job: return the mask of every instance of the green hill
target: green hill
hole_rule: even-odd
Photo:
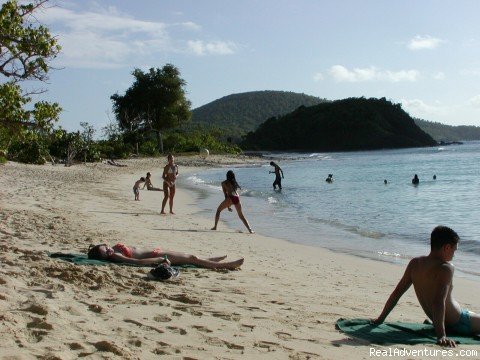
[[[212,126],[221,128],[226,135],[235,138],[239,138],[246,133],[255,129],[263,122],[270,117],[284,115],[294,110],[300,106],[312,106],[327,101],[327,100],[304,94],[282,91],[255,91],[229,95],[197,108],[192,111],[191,125]]]
[[[472,126],[453,126],[442,124],[437,122],[433,122],[415,118],[415,122],[420,128],[431,136],[437,141],[445,141],[445,142],[469,140],[480,140],[480,127]]]
[[[428,146],[436,145],[436,141],[417,126],[412,118],[401,108],[400,104],[394,104],[384,98],[380,99],[350,98],[307,107],[302,106],[287,115],[271,118],[261,124],[255,132],[248,133],[241,147],[250,150],[308,151],[345,151]]]

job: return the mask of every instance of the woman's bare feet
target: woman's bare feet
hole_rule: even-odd
[[[228,269],[232,270],[237,268],[241,266],[244,262],[244,258],[242,258],[228,263],[219,263],[219,265],[221,264],[221,266],[218,267],[220,268]]]
[[[212,230],[216,230],[218,229],[214,226],[214,227],[210,229]]]

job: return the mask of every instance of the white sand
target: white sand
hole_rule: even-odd
[[[102,164],[79,165],[68,168],[61,166],[37,166],[9,163],[0,167],[0,355],[2,359],[74,359],[78,358],[133,359],[156,359],[160,353],[176,359],[369,359],[369,345],[362,341],[350,339],[334,329],[337,318],[369,318],[377,316],[403,271],[401,266],[334,253],[323,249],[294,244],[277,239],[237,232],[220,223],[218,232],[210,231],[214,220],[199,217],[194,198],[179,187],[175,199],[175,216],[159,216],[163,193],[143,190],[139,202],[133,201],[132,185],[140,177],[150,170],[156,187],[165,160],[125,160],[129,167],[119,168]],[[183,269],[178,280],[163,283],[145,280],[149,268],[80,266],[49,258],[45,251],[83,253],[91,243],[118,243],[145,247],[162,247],[203,256],[227,254],[230,260],[245,256],[245,263],[239,271],[215,271],[203,269]],[[425,317],[410,289],[388,319],[421,322]],[[480,311],[479,283],[456,278],[455,296],[465,307]],[[209,157],[208,166],[253,160]],[[184,165],[196,165],[197,159],[179,158],[181,176],[190,170]],[[248,219],[248,200],[244,199],[244,207]],[[407,347],[407,349],[424,349],[424,345]],[[441,349],[434,345],[425,345],[432,349]],[[463,345],[461,349],[479,349]]]

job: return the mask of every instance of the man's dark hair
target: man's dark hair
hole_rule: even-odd
[[[448,227],[444,226],[438,226],[433,229],[431,236],[431,250],[437,250],[441,248],[447,244],[454,245],[458,243],[460,239],[458,235],[455,231]]]

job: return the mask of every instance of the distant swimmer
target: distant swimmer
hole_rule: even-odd
[[[437,179],[436,175],[433,175],[433,180],[436,180]]]
[[[273,187],[275,191],[277,184],[280,190],[282,189],[281,180],[284,176],[283,171],[275,162],[271,161],[270,164],[270,165],[274,167],[274,171],[269,171],[269,173],[274,173],[276,177],[274,182],[273,183]]]
[[[328,183],[332,183],[333,181],[333,174],[329,174],[325,181]]]
[[[386,184],[387,186],[387,182],[388,183],[386,179],[384,181],[385,186]]]
[[[417,185],[419,184],[419,179],[417,175],[418,174],[415,174],[413,179],[412,180],[412,184]]]

